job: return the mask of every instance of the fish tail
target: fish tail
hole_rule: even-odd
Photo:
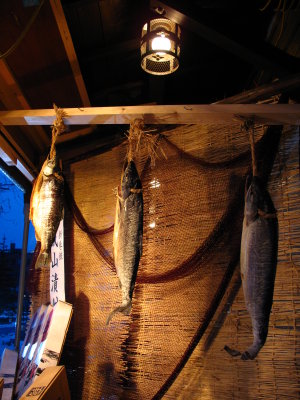
[[[241,354],[241,352],[237,350],[233,349],[232,350],[229,346],[225,345],[224,347],[224,351],[225,349],[228,353],[229,354],[233,357],[240,356]]]
[[[246,360],[252,360],[256,357],[260,350],[263,346],[264,343],[263,343],[259,341],[254,341],[252,345],[241,355],[241,359]]]
[[[263,345],[261,342],[255,341],[254,341],[252,345],[245,351],[242,353],[237,350],[233,349],[232,349],[226,345],[224,346],[224,350],[225,350],[233,357],[241,356],[241,359],[244,360],[252,360],[256,357]]]
[[[110,321],[116,313],[120,312],[121,313],[125,315],[129,315],[131,310],[132,304],[131,300],[130,299],[127,303],[117,307],[113,310],[110,313],[106,321],[106,325],[108,325]]]
[[[51,260],[51,256],[48,252],[44,251],[42,252],[40,252],[40,253],[35,264],[35,268],[38,269],[45,267],[48,267]]]

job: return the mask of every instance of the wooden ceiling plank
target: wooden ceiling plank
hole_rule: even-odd
[[[5,139],[0,135],[0,156],[6,164],[11,166],[12,165],[16,166],[17,162],[17,156],[15,152],[13,150],[7,143]]]
[[[90,102],[84,81],[81,72],[79,64],[73,43],[62,6],[60,0],[50,0],[50,2],[55,19],[63,42],[65,49],[73,74],[79,93],[83,106],[88,107],[90,106]]]
[[[0,126],[0,150],[2,150],[0,156],[7,165],[12,166],[16,166],[31,183],[35,174],[36,175],[38,171],[30,159],[18,144],[13,140],[12,136],[7,128],[3,126]]]
[[[4,126],[0,122],[0,130],[5,138],[7,142],[10,146],[19,156],[26,164],[28,166],[34,171],[37,169],[31,160],[31,155],[27,155],[27,154],[24,150],[21,145],[23,143],[18,143],[15,138],[16,136],[11,133],[9,128],[8,128]],[[32,130],[32,135],[34,135],[33,131]]]
[[[14,109],[18,108],[29,109],[31,108],[22,91],[18,83],[12,73],[9,67],[5,61],[0,59],[0,99],[4,106],[8,109]],[[41,152],[44,148],[44,147],[49,145],[49,139],[46,133],[43,128],[38,126],[34,128],[37,134],[35,137],[35,143]]]
[[[68,108],[64,109],[67,114],[64,122],[68,125],[118,124],[128,124],[136,118],[142,118],[146,124],[229,124],[239,123],[251,119],[256,123],[268,125],[280,125],[285,124],[296,125],[300,124],[300,104],[210,104],[208,105],[161,105],[110,107]],[[54,121],[56,112],[52,109],[41,109],[39,110],[27,110],[5,111],[0,111],[0,124],[5,125],[51,125]]]

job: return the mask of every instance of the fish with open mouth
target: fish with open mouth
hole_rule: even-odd
[[[122,304],[113,310],[109,315],[106,322],[108,324],[117,311],[129,316],[131,310],[132,298],[134,288],[140,259],[142,252],[143,220],[143,204],[142,185],[134,161],[130,161],[126,160],[124,164],[121,180],[121,184],[118,190],[115,221],[113,242],[114,260],[122,294]]]
[[[41,248],[35,266],[37,268],[48,266],[51,260],[51,247],[55,239],[55,237],[60,221],[63,216],[63,204],[64,180],[60,169],[57,162],[56,152],[51,159],[50,154],[45,161],[37,178],[34,184],[31,196],[30,205],[30,220],[32,221],[35,231],[36,240],[41,242]]]
[[[273,294],[277,260],[278,236],[278,223],[275,209],[271,197],[260,181],[259,177],[253,176],[251,184],[248,177],[245,190],[245,200],[244,215],[241,245],[240,265],[243,290],[246,306],[251,318],[253,334],[254,339],[252,345],[245,351],[241,354],[239,351],[231,349],[227,346],[223,347],[232,356],[241,356],[242,360],[254,359],[257,355],[267,339],[269,320],[273,299]]]

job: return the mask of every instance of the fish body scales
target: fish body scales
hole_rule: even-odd
[[[251,317],[254,340],[258,346],[263,346],[267,337],[270,311],[272,306],[273,293],[276,263],[274,266],[274,254],[276,250],[274,243],[274,239],[270,225],[274,221],[268,221],[260,217],[255,221],[247,226],[245,222],[242,236],[241,255],[241,272],[244,296],[246,307]]]

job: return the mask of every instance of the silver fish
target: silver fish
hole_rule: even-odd
[[[55,236],[61,219],[63,215],[63,202],[64,180],[59,167],[58,168],[56,154],[52,158],[48,157],[44,163],[34,185],[31,196],[30,205],[30,218],[35,229],[36,240],[41,242],[41,248],[35,266],[37,268],[48,266],[51,260],[51,247],[55,239]]]
[[[255,358],[267,339],[269,320],[273,299],[273,294],[277,260],[278,236],[278,223],[274,206],[270,196],[258,177],[254,176],[250,185],[247,179],[241,247],[240,265],[243,289],[246,306],[251,318],[254,341],[250,347],[242,354],[238,351],[230,349],[227,345],[225,349],[233,356],[241,355],[241,358],[245,360]]]
[[[114,256],[114,260],[119,280],[119,284],[122,291],[122,304],[111,312],[108,317],[106,324],[108,324],[115,313],[120,312],[128,316],[131,310],[132,298],[134,288],[140,259],[142,252],[143,218],[143,199],[141,182],[134,161],[126,161],[123,168],[123,173],[121,179],[121,187],[117,199],[113,244]]]

